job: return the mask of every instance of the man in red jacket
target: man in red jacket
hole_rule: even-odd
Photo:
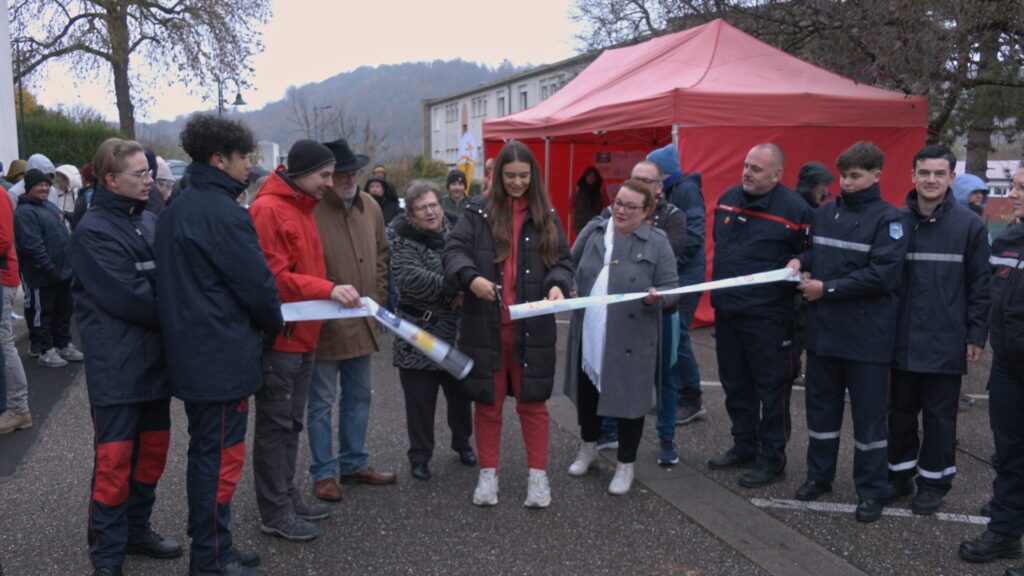
[[[263,386],[256,396],[256,416],[253,454],[255,486],[263,533],[294,541],[308,541],[317,537],[319,530],[307,521],[325,519],[330,513],[326,505],[303,500],[294,485],[298,438],[302,429],[314,357],[322,321],[287,323],[263,358]],[[359,305],[359,295],[351,286],[335,284],[327,279],[321,240],[312,212],[325,190],[330,190],[335,160],[333,153],[323,145],[311,140],[300,140],[293,145],[288,156],[288,168],[279,167],[261,188],[250,209],[261,247],[275,279],[281,302],[331,299],[350,307]]]

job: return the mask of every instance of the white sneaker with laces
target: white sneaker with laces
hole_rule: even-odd
[[[499,487],[497,473],[495,468],[485,468],[480,470],[478,482],[473,494],[473,504],[479,506],[495,506],[498,502],[498,491]]]
[[[530,468],[529,473],[527,491],[527,496],[523,506],[530,508],[545,508],[551,505],[551,496],[548,478],[545,470],[534,469]]]
[[[597,442],[583,442],[580,446],[578,453],[575,460],[568,469],[571,476],[582,476],[586,474],[598,457]]]
[[[69,343],[66,347],[58,350],[59,355],[66,361],[80,362],[83,361],[84,357],[83,353],[75,347],[73,343]]]
[[[608,488],[608,492],[613,495],[624,495],[629,492],[634,478],[634,464],[618,462],[614,476]]]
[[[62,358],[56,348],[52,348],[39,355],[38,363],[44,367],[57,368],[67,366],[68,362]]]

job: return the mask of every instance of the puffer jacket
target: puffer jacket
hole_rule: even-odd
[[[458,312],[452,305],[458,292],[456,287],[446,282],[443,275],[442,254],[445,242],[450,231],[446,218],[441,232],[423,230],[415,226],[405,214],[399,214],[393,221],[391,226],[395,235],[391,250],[391,262],[395,285],[399,294],[397,310],[399,315],[448,343],[455,341]],[[393,364],[400,369],[441,370],[436,364],[403,340],[395,338],[393,349]]]
[[[157,305],[154,252],[143,229],[152,227],[156,220],[143,217],[146,202],[118,195],[98,185],[94,193],[93,208],[87,212],[71,236],[67,255],[75,275],[72,285],[77,326],[82,338],[89,401],[92,406],[110,406],[147,402],[168,398],[171,394]]]
[[[262,334],[274,339],[281,330],[283,324],[277,288],[260,246],[250,214],[234,200],[245,189],[246,183],[237,181],[224,172],[206,164],[192,162],[190,186],[161,214],[157,227],[155,250],[159,266],[156,273],[159,312],[174,397],[187,402],[234,402],[254,394],[262,385]]]
[[[687,285],[704,282],[707,267],[705,247],[706,223],[705,201],[702,192],[702,179],[700,173],[677,173],[667,177],[664,182],[664,197],[684,213],[686,220],[687,238],[684,251],[677,255],[677,268],[680,285]]]
[[[994,240],[990,262],[992,273],[991,283],[992,303],[990,319],[990,340],[995,358],[1014,372],[1018,378],[1024,379],[1024,223],[1019,223],[1009,227]]]
[[[62,282],[71,279],[72,272],[66,257],[67,242],[70,236],[64,221],[64,216],[58,207],[49,201],[36,202],[23,194],[18,199],[18,204],[14,214],[16,251],[22,275],[29,286],[35,288],[50,284],[47,270],[56,270]]]
[[[900,290],[899,317],[893,366],[900,370],[931,374],[966,374],[966,345],[971,344],[984,348],[987,336],[990,303],[989,270],[990,248],[987,239],[987,229],[979,217],[966,207],[959,204],[951,192],[947,193],[944,201],[928,216],[919,212],[917,191],[910,191],[903,209],[908,246]]]
[[[276,283],[280,300],[284,303],[311,300],[328,300],[335,284],[326,279],[326,269],[320,235],[312,213],[319,201],[293,186],[283,166],[270,175],[251,206],[250,211],[260,244]],[[323,321],[303,321],[286,325],[274,342],[273,349],[281,352],[308,353],[316,349]]]
[[[371,182],[379,182],[382,186],[385,192],[380,196],[375,196],[371,195],[378,204],[381,210],[385,225],[390,224],[393,219],[402,212],[396,190],[394,185],[383,178],[377,176],[373,176],[367,179],[366,185],[362,189],[367,192]]]
[[[463,309],[458,322],[458,347],[474,359],[474,367],[464,381],[464,387],[471,400],[488,404],[495,403],[493,376],[501,367],[501,303],[477,299],[469,289],[472,280],[480,276],[499,285],[503,284],[503,262],[495,262],[496,248],[493,233],[485,213],[486,198],[473,197],[447,240],[443,254],[445,278],[464,292]],[[540,258],[538,233],[530,216],[524,222],[518,241],[515,303],[524,303],[544,299],[552,286],[558,286],[567,298],[572,286],[573,272],[570,255],[560,220],[552,208],[552,221],[559,234],[558,262],[549,269]],[[556,326],[553,314],[516,321],[514,361],[523,365],[523,381],[519,400],[523,403],[545,401],[552,393],[556,358]]]

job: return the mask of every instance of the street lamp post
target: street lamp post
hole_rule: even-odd
[[[223,113],[227,103],[224,99],[223,94],[223,86],[225,81],[219,78],[217,80],[217,91],[218,113],[219,118]],[[243,106],[247,104],[243,99],[240,90],[240,85],[238,81],[234,80],[237,89],[235,101],[230,104],[233,106]]]
[[[322,136],[319,125],[319,119],[318,119],[320,111],[324,110],[333,109],[333,106],[329,105],[324,106],[314,106],[314,132],[318,141],[322,141]]]

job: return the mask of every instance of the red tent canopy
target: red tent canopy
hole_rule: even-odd
[[[783,182],[793,187],[800,165],[814,159],[831,166],[840,152],[857,140],[872,140],[888,155],[882,181],[883,195],[898,205],[909,186],[912,156],[926,139],[927,100],[863,85],[810,64],[762,42],[719,19],[707,24],[625,48],[608,50],[556,94],[531,109],[483,123],[486,155],[493,158],[506,140],[519,139],[528,144],[540,160],[553,201],[570,231],[570,208],[576,180],[587,166],[596,165],[612,184],[626,176],[632,163],[653,149],[676,141],[684,172],[701,172],[708,215],[707,250],[709,269],[713,251],[710,226],[714,207],[723,191],[739,182],[744,158],[751,147],[762,142],[776,142],[787,154]],[[711,312],[705,300],[698,313],[699,320],[711,321]]]

